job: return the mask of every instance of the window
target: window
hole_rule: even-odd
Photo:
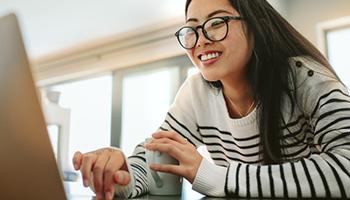
[[[318,26],[318,45],[321,50],[327,58],[339,77],[346,86],[350,89],[350,72],[349,68],[350,64],[350,60],[347,57],[350,41],[350,17],[347,17],[320,23]]]
[[[161,69],[155,71],[132,74],[126,76],[123,81],[123,95],[122,124],[121,147],[127,155],[131,155],[132,152],[135,146],[146,138],[151,136],[151,134],[157,130],[163,121],[173,96],[171,93],[171,88],[174,82],[173,77],[176,77],[176,69]]]
[[[72,158],[76,151],[80,151],[84,153],[101,148],[112,146],[120,147],[127,156],[131,155],[136,145],[143,141],[159,128],[165,117],[170,105],[173,101],[178,89],[186,77],[191,64],[189,60],[184,56],[177,57],[140,66],[117,70],[112,73],[97,77],[71,81],[42,87],[42,93],[45,93],[47,98],[52,98],[53,103],[62,110],[68,110],[70,114],[69,127],[69,140],[62,145],[69,150],[63,161],[69,165],[66,171],[73,171]],[[60,149],[60,127],[54,123],[48,123],[48,128],[50,137],[56,156]]]
[[[90,151],[100,148],[110,146],[111,109],[112,91],[112,75],[106,75],[104,76],[54,85],[45,89],[60,92],[60,97],[58,102],[60,107],[67,108],[70,110],[69,144],[64,144],[68,150],[68,156],[65,157],[69,160],[64,162],[69,164],[68,168],[72,170],[73,168],[71,160],[75,152],[79,150],[84,153]],[[52,144],[57,144],[58,129],[54,126],[49,126],[49,131]],[[53,145],[55,150],[58,148]]]
[[[350,25],[347,27],[341,28],[333,30],[327,32],[326,37],[327,35],[326,41],[327,39],[327,55],[329,60],[331,64],[334,68],[340,78],[349,89],[350,87],[350,61],[348,58],[349,47],[350,41]]]
[[[178,85],[178,69],[174,67],[165,67],[152,70],[126,73],[122,81],[122,118],[121,141],[120,146],[126,155],[131,155],[133,150],[137,144],[143,141],[158,129],[163,121],[174,96],[174,91],[173,87]]]
[[[123,70],[119,70],[115,72],[114,81],[113,107],[112,122],[112,145],[122,148],[127,157],[131,155],[136,145],[143,141],[158,129],[163,122],[170,105],[173,101],[178,89],[187,75],[187,70],[191,64],[189,60],[184,56],[173,58],[152,63]]]

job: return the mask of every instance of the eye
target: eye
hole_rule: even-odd
[[[224,26],[225,23],[224,20],[220,19],[212,19],[214,20],[210,21],[209,27],[214,28],[219,28],[223,26]]]
[[[193,28],[189,28],[185,27],[187,28],[182,28],[180,32],[179,33],[180,36],[185,37],[190,37],[195,36],[195,32]]]

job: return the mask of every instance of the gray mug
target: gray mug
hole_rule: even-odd
[[[149,164],[155,163],[160,164],[169,164],[178,165],[178,161],[167,154],[166,153],[162,153],[158,151],[151,151],[146,149],[146,153],[145,153],[148,171],[147,176],[149,189],[149,193],[152,195],[179,195],[181,194],[182,186],[182,177],[180,176],[168,173],[160,172],[155,171],[149,168]],[[147,137],[146,142],[146,143],[150,142],[152,139]]]

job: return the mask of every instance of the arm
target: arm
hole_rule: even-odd
[[[162,132],[168,135],[172,135],[172,139],[177,138],[178,143],[184,143],[180,145],[186,146],[185,148],[196,151],[196,147],[202,145],[201,137],[197,129],[194,113],[192,106],[191,87],[190,80],[187,80],[182,86],[177,94],[174,102],[169,109],[169,110],[164,121],[157,132]],[[129,197],[134,197],[139,196],[148,192],[148,187],[147,178],[148,168],[146,164],[144,143],[140,143],[135,149],[132,156],[130,156],[127,160],[128,165],[131,176],[134,181],[133,184],[131,181],[128,186],[121,190],[117,194],[118,196]],[[190,167],[189,161],[185,161],[185,164]],[[186,141],[182,139],[186,137]],[[177,134],[183,138],[178,137]]]
[[[346,89],[336,80],[319,74],[315,74],[310,83],[308,80],[304,82],[304,88],[300,91],[299,98],[303,100],[303,106],[305,111],[309,116],[312,129],[314,145],[318,148],[319,152],[295,162],[288,162],[277,165],[271,165],[259,166],[236,162],[231,162],[227,168],[214,165],[203,159],[194,182],[194,189],[207,195],[214,196],[233,196],[269,198],[288,197],[300,198],[307,197],[325,197],[350,198],[350,192],[348,188],[350,188],[350,99]]]

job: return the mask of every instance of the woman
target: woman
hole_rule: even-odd
[[[108,148],[84,154],[77,152],[73,160],[76,169],[81,169],[85,186],[89,185],[89,180],[94,187],[98,198],[105,197],[110,200],[114,194],[131,197],[146,193],[148,189],[146,180],[145,148],[168,153],[179,161],[179,165],[150,165],[153,170],[173,173],[184,177],[193,185],[193,189],[206,195],[215,196],[268,197],[266,198],[287,197],[301,198],[306,197],[350,197],[350,171],[350,98],[345,87],[340,81],[324,57],[303,37],[293,28],[264,0],[186,0],[186,25],[176,33],[180,45],[186,49],[187,54],[200,73],[189,78],[182,86],[159,131],[153,134],[153,139],[150,144],[137,146],[132,157],[126,159],[121,151]],[[202,145],[206,146],[215,164],[204,159],[195,149]],[[91,170],[94,178],[90,176]]]

